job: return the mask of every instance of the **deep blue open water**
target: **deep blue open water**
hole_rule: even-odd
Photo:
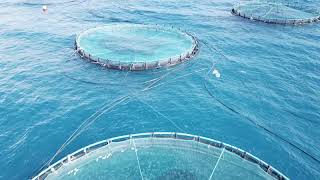
[[[83,121],[102,108],[101,115],[57,156],[56,160],[84,146],[103,139],[126,134],[156,131],[180,131],[213,138],[239,147],[257,156],[272,165],[292,179],[303,180],[319,179],[320,175],[320,130],[320,24],[312,24],[301,26],[281,26],[252,22],[231,15],[230,11],[236,0],[203,1],[189,0],[149,0],[109,1],[87,0],[1,0],[0,5],[0,168],[0,179],[27,179],[34,175],[54,154]],[[187,30],[200,40],[200,52],[192,61],[169,69],[154,71],[130,73],[104,69],[83,60],[73,54],[73,47],[76,34],[86,29],[113,22],[137,23],[170,25]],[[128,94],[130,98],[119,104],[110,111],[104,113],[108,103]],[[141,92],[148,84],[146,81],[161,77],[154,88]],[[221,75],[220,79],[207,72],[211,67],[213,62]],[[48,13],[43,13],[41,9],[43,1],[48,3]],[[139,91],[135,97],[131,94]]]

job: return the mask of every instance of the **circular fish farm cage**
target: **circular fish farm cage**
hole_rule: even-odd
[[[75,48],[79,55],[93,63],[111,69],[137,71],[172,66],[183,62],[189,60],[196,55],[199,49],[198,42],[194,36],[187,32],[170,27],[155,25],[133,24],[111,24],[105,26],[93,28],[85,31],[78,35],[75,42]]]
[[[307,2],[299,1],[263,0],[255,1],[244,1],[234,6],[231,12],[234,15],[239,16],[243,18],[262,22],[271,24],[292,25],[299,25],[311,23],[320,21],[320,13],[316,6],[310,6]]]
[[[165,132],[160,132],[156,133],[145,133],[121,136],[101,141],[82,148],[75,152],[70,154],[53,164],[38,175],[32,178],[33,180],[54,179],[176,179],[252,179],[277,179],[284,180],[288,179],[287,177],[268,164],[247,152],[233,146],[212,139],[183,133]]]

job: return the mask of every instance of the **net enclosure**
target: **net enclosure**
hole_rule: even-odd
[[[120,23],[116,24],[110,24],[105,26],[89,29],[81,33],[76,37],[75,46],[76,51],[84,58],[91,62],[107,68],[122,70],[131,70],[133,71],[151,69],[175,65],[190,59],[198,52],[198,42],[194,36],[187,32],[170,26],[151,25],[139,24]]]
[[[249,1],[242,1],[235,5],[231,11],[233,15],[239,16],[243,18],[262,22],[271,24],[292,25],[298,25],[316,22],[319,22],[320,20],[319,4],[314,3],[314,4],[306,1],[298,0],[293,1],[287,0],[251,0]]]
[[[284,180],[289,179],[287,177],[271,166],[251,154],[231,145],[207,138],[183,133],[165,132],[158,132],[156,133],[145,133],[121,136],[101,141],[82,148],[75,152],[70,154],[53,164],[32,179],[34,180],[53,179],[176,179],[183,179],[185,180],[192,179],[277,179]]]

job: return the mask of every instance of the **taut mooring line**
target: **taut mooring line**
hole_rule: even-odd
[[[205,89],[209,95],[221,105],[233,113],[234,113],[243,117],[253,124],[257,127],[260,128],[269,134],[281,140],[294,148],[298,150],[315,161],[319,164],[320,164],[320,160],[316,156],[309,152],[308,152],[302,148],[298,145],[283,137],[279,134],[275,132],[264,126],[255,120],[251,118],[247,115],[245,115],[238,111],[234,108],[228,105],[213,95],[207,86],[207,80],[209,76],[210,70],[206,75],[203,82]],[[224,52],[216,51],[228,60],[231,61],[227,56],[222,53]],[[215,65],[215,63],[213,63],[211,70],[213,70]],[[203,43],[207,46],[209,45],[205,42]],[[215,50],[218,48],[210,48]]]

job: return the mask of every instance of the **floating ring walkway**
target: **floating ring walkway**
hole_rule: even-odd
[[[320,21],[320,13],[318,12],[307,10],[301,7],[297,7],[293,5],[283,3],[279,3],[264,1],[248,1],[244,3],[240,3],[232,8],[231,13],[236,16],[251,20],[262,22],[270,24],[291,25],[300,25],[312,23]]]
[[[251,154],[231,145],[207,138],[183,133],[165,132],[157,132],[155,133],[144,133],[121,136],[101,141],[82,148],[58,161],[32,178],[33,180],[54,179],[59,179],[63,178],[72,179],[94,179],[97,177],[111,179],[135,179],[164,179],[168,178],[195,179],[243,179],[272,179],[287,180],[287,177],[271,166]]]
[[[170,27],[155,25],[131,24],[112,24],[101,27],[98,27],[87,30],[78,35],[75,42],[75,48],[79,55],[93,63],[111,69],[137,71],[172,66],[183,62],[189,60],[196,55],[199,49],[199,44],[196,38],[189,33],[181,30]]]

